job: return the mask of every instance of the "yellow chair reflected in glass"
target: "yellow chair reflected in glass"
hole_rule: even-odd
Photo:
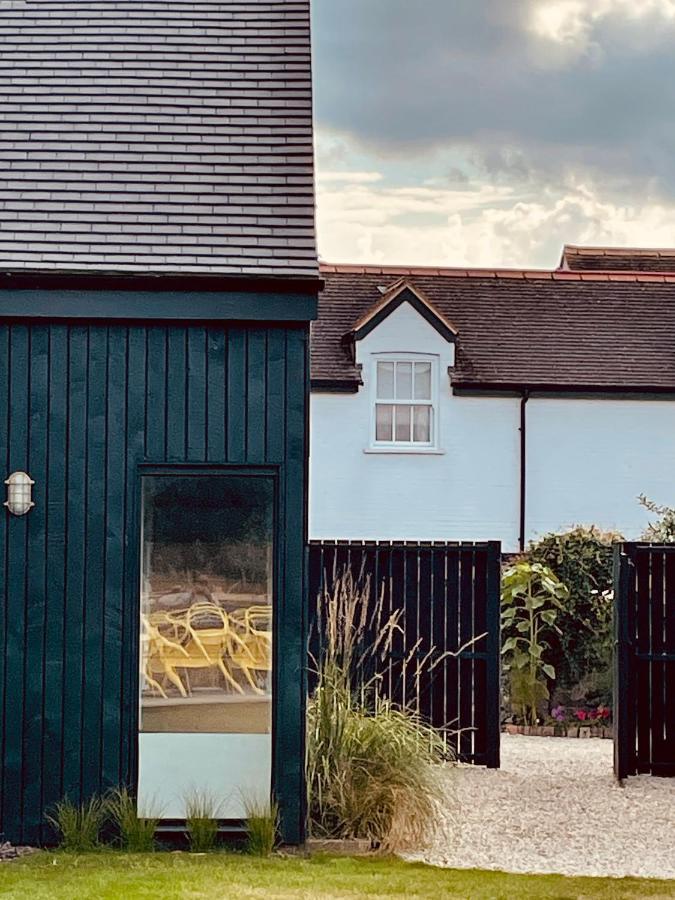
[[[239,693],[244,692],[227,667],[226,661],[230,656],[233,645],[237,645],[240,640],[231,628],[227,614],[215,604],[207,602],[195,603],[187,610],[172,612],[159,611],[143,618],[144,632],[144,675],[149,685],[165,698],[166,694],[156,677],[162,675],[177,687],[181,696],[186,697],[192,693],[188,677],[188,670],[218,669],[230,687]],[[179,673],[179,669],[183,673],[185,684]]]
[[[159,625],[153,622],[146,616],[142,616],[142,622],[143,630],[141,638],[143,650],[142,658],[143,660],[142,675],[150,687],[158,692],[163,698],[167,700],[167,695],[163,687],[154,676],[162,676],[169,679],[179,691],[184,698],[187,693],[180,678],[175,669],[183,663],[188,656],[187,650],[179,643],[166,637],[160,630]]]
[[[230,662],[239,668],[254,692],[261,695],[268,693],[267,685],[262,689],[255,676],[261,673],[269,673],[272,669],[272,637],[271,628],[272,606],[251,606],[232,615],[238,627],[239,643],[234,647],[230,657]]]

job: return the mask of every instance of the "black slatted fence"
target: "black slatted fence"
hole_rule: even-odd
[[[407,705],[445,734],[447,739],[463,761],[499,767],[500,697],[500,610],[499,606],[500,542],[456,544],[439,543],[339,542],[311,542],[309,549],[309,580],[311,620],[311,661],[321,656],[318,596],[349,568],[355,579],[370,579],[371,604],[382,602],[383,621],[400,610],[399,629],[394,631],[388,653],[369,664],[372,670],[359,673],[364,682],[377,674],[384,695],[399,705]]]
[[[649,773],[662,776],[675,776],[675,545],[628,543],[615,546],[615,771],[618,778],[640,773]]]

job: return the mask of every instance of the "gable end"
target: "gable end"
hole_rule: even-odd
[[[410,284],[405,284],[387,297],[358,322],[349,335],[353,341],[358,341],[364,338],[374,330],[379,324],[404,303],[408,303],[448,342],[455,343],[458,335],[457,329],[446,319],[436,311],[429,301],[425,300]]]

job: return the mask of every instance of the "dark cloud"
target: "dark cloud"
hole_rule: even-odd
[[[563,180],[570,170],[590,169],[615,182],[618,191],[625,185],[675,194],[675,29],[653,19],[630,19],[617,14],[597,21],[589,51],[564,57],[567,50],[537,41],[527,29],[531,0],[316,0],[314,14],[316,105],[318,125],[345,133],[386,153],[414,154],[423,148],[462,145],[474,147],[474,162],[495,176],[524,181],[544,172]]]

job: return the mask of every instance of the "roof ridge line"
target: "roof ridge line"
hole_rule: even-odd
[[[626,256],[653,256],[653,255],[670,257],[675,255],[675,248],[661,247],[620,247],[604,245],[589,245],[565,244],[563,247],[563,256],[566,252],[570,252],[580,255],[589,255]]]
[[[675,268],[670,272],[646,272],[630,270],[551,270],[496,268],[484,268],[417,266],[413,267],[377,265],[333,264],[320,262],[320,274],[384,275],[390,276],[395,275],[411,278],[417,276],[430,277],[483,278],[563,281],[586,281],[675,283]]]

